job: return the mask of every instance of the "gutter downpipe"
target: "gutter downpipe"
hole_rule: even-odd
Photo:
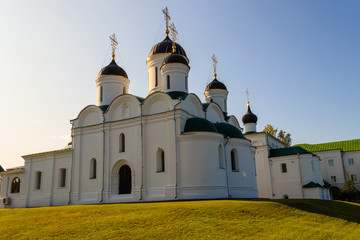
[[[225,166],[226,178],[227,191],[228,197],[231,197],[230,191],[229,180],[228,168],[227,159],[226,145],[227,145],[229,141],[229,137],[226,137],[226,141],[224,145],[225,162]]]
[[[270,182],[269,180],[270,184],[270,188],[271,194],[270,198],[273,199],[274,197],[273,187],[272,180],[272,170],[271,172],[272,160],[270,163],[269,159],[268,162],[267,160],[269,168]],[[266,131],[265,135],[266,133],[266,138],[267,154],[267,158],[268,160],[269,158],[269,145],[268,134]]]
[[[104,186],[105,170],[105,116],[103,112],[102,133],[103,131],[103,151],[102,168],[102,184],[101,188],[100,203],[104,202],[103,201]]]
[[[29,178],[28,182],[29,184],[28,183],[28,188],[26,202],[26,207],[29,207],[30,195],[30,191],[31,185],[30,187],[31,180],[32,170],[33,160],[31,157],[30,164],[29,176],[28,180]],[[25,168],[24,171],[25,173]]]
[[[178,157],[177,140],[177,134],[176,121],[175,114],[176,106],[181,103],[181,99],[179,97],[179,101],[178,103],[174,105],[173,110],[174,128],[174,132],[175,150],[175,182],[176,180],[175,187],[175,199],[177,199],[178,195]]]
[[[140,107],[141,112],[140,117],[141,135],[141,180],[140,193],[140,197],[139,201],[143,200],[143,190],[144,168],[144,158],[143,141],[143,124],[142,120],[143,112],[143,105],[141,102]]]
[[[72,121],[69,122],[73,125],[72,126],[71,132],[72,132],[71,136],[72,142],[71,157],[71,161],[70,178],[69,192],[68,196],[68,205],[72,204],[71,203],[72,184],[73,180],[73,170],[74,154],[74,147],[73,149],[74,143],[74,122]],[[52,188],[54,187],[53,185]]]

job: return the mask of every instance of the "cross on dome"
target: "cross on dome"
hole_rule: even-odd
[[[175,52],[176,51],[176,47],[175,43],[177,38],[177,35],[178,33],[174,24],[175,23],[171,23],[170,27],[172,40],[173,41],[172,46],[172,52]]]
[[[112,47],[112,60],[116,59],[115,58],[115,55],[116,47],[118,44],[115,34],[113,34],[108,38],[110,38]]]
[[[215,55],[214,53],[212,57],[214,72],[214,79],[216,79],[217,73],[217,63],[218,63],[216,59]]]
[[[164,15],[164,17],[166,24],[166,30],[165,32],[167,37],[169,33],[169,22],[171,19],[170,15],[169,14],[168,8],[167,7],[162,10],[162,11]]]

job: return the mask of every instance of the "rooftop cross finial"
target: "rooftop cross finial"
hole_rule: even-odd
[[[175,52],[176,51],[176,47],[175,43],[177,38],[177,35],[178,33],[174,24],[175,23],[171,23],[170,27],[172,40],[173,44],[172,42],[172,52]]]
[[[167,7],[162,10],[162,11],[164,15],[164,17],[166,24],[166,30],[165,32],[167,37],[169,33],[169,22],[171,19],[170,15],[169,14],[168,8]]]
[[[214,72],[214,79],[216,79],[217,73],[217,63],[218,63],[216,59],[215,55],[214,53],[212,57]]]
[[[247,101],[247,105],[249,105],[249,92],[247,88],[245,92],[246,93]]]
[[[108,38],[110,38],[112,47],[112,60],[116,59],[115,58],[115,53],[116,47],[118,44],[115,34],[113,34]]]

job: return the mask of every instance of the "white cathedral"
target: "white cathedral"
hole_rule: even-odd
[[[202,103],[197,95],[189,93],[188,86],[189,60],[183,48],[168,37],[170,31],[166,30],[166,38],[152,48],[146,62],[148,70],[148,83],[149,89],[147,98],[135,96],[129,93],[130,80],[124,69],[117,65],[114,50],[116,42],[113,38],[113,55],[110,64],[102,68],[96,80],[97,94],[97,105],[86,106],[72,122],[72,142],[63,149],[23,156],[25,163],[24,167],[13,168],[2,172],[1,196],[4,200],[2,206],[21,207],[51,206],[58,205],[130,202],[189,199],[240,198],[258,198],[255,162],[255,148],[251,146],[251,141],[245,138],[237,119],[227,113],[227,98],[228,92],[225,85],[216,79],[216,72],[213,81],[206,86],[205,93],[206,103]]]

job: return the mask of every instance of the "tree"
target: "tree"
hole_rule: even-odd
[[[278,133],[278,129],[273,127],[271,124],[267,124],[264,128],[263,132],[266,132],[270,134],[276,138],[277,138],[287,146],[285,147],[287,147],[291,146],[292,138],[290,133],[286,133],[285,131],[281,130]]]
[[[356,188],[353,182],[349,177],[348,173],[346,173],[346,177],[347,179],[342,190],[341,191],[342,198],[347,201],[354,201],[359,200],[360,196],[360,191],[357,189]]]

